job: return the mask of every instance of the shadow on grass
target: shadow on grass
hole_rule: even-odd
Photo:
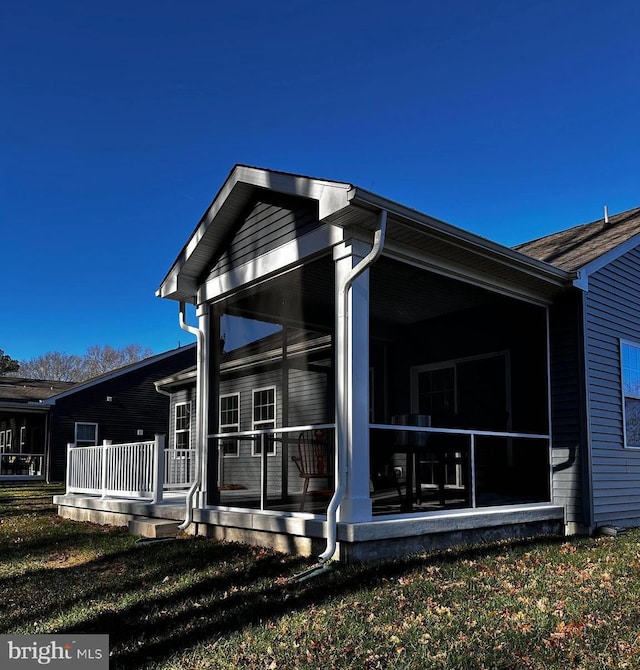
[[[133,539],[122,533],[93,526],[58,520],[51,509],[50,523],[40,512],[21,510],[44,523],[39,534],[35,528],[25,542],[0,550],[1,558],[26,561],[35,554],[34,566],[22,575],[0,580],[6,610],[0,614],[0,631],[108,633],[112,650],[111,669],[132,670],[153,663],[160,663],[203,642],[213,642],[243,630],[307,608],[347,597],[364,589],[375,588],[410,571],[468,559],[489,558],[513,549],[522,552],[530,546],[554,545],[567,540],[555,538],[507,543],[503,542],[378,563],[338,566],[334,571],[300,584],[291,584],[282,579],[303,570],[312,563],[307,559],[286,557],[259,549],[195,538],[164,543],[132,545]],[[104,555],[76,564],[64,562],[73,556],[82,562],[85,548]],[[55,565],[56,552],[62,552],[60,565]]]
[[[333,599],[341,599],[364,589],[369,589],[414,570],[437,564],[497,555],[505,552],[505,545],[485,546],[428,556],[420,556],[388,562],[337,567],[334,571],[300,584],[291,584],[282,579],[309,566],[310,560],[289,558],[267,553],[255,558],[255,551],[241,546],[214,543],[205,558],[217,561],[228,569],[174,589],[169,593],[154,592],[153,587],[162,581],[162,569],[146,576],[145,583],[136,586],[146,594],[131,605],[112,611],[103,610],[87,616],[80,622],[59,632],[109,633],[112,650],[111,668],[123,670],[132,670],[150,663],[160,663],[200,643],[213,642],[252,626],[261,624],[309,607],[322,605]],[[525,551],[529,543],[524,541],[516,544]],[[187,560],[179,563],[185,568],[194,566]],[[92,595],[92,599],[101,596],[98,589]],[[128,585],[136,589],[135,580]],[[126,592],[126,584],[119,589]]]

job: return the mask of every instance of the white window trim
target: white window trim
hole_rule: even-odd
[[[24,447],[26,446],[26,442],[27,432],[26,426],[21,426],[19,430],[19,448],[22,453]]]
[[[252,420],[252,430],[259,430],[264,427],[275,428],[277,427],[277,394],[276,385],[263,387],[252,390],[251,416]],[[273,397],[274,417],[273,421],[268,420],[254,421],[255,400],[256,394],[261,392],[273,390]],[[257,440],[253,440],[252,445],[252,456],[260,457],[261,453],[256,448],[258,444]],[[275,442],[272,442],[272,450],[267,451],[267,456],[275,456],[277,452],[277,448]],[[272,426],[268,426],[267,424],[273,424]]]
[[[231,428],[234,430],[229,430],[228,432],[239,432],[240,428],[240,392],[224,394],[220,395],[219,420],[219,433],[227,432],[225,428]],[[226,424],[222,423],[222,399],[229,398],[232,397],[237,397],[238,415],[238,423]],[[235,453],[223,453],[223,458],[239,458],[240,454],[240,442],[237,438],[235,441]]]
[[[173,449],[183,448],[185,447],[178,447],[177,441],[178,443],[177,437],[180,432],[180,434],[187,433],[188,435],[187,448],[191,448],[191,440],[192,412],[191,401],[177,402],[174,407],[174,412]],[[184,429],[185,428],[177,429],[178,419],[178,408],[187,406],[188,408],[189,423],[188,428]]]
[[[98,423],[81,421],[79,422],[75,422],[74,429],[74,446],[96,446],[98,443]],[[88,440],[83,440],[81,445],[78,444],[78,425],[89,425],[95,427],[94,434],[94,441],[92,445]]]
[[[628,340],[621,339],[619,341],[619,353],[620,375],[620,389],[623,435],[623,448],[631,450],[640,450],[640,445],[629,445],[627,438],[626,400],[626,398],[630,398],[640,400],[640,395],[630,394],[625,393],[624,382],[623,346],[625,345],[640,350],[640,343],[635,342]]]
[[[5,431],[3,430],[4,431],[0,431],[0,449],[4,449],[5,445]]]

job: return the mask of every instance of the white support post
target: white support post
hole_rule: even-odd
[[[470,437],[470,456],[469,454],[470,462],[470,480],[471,494],[471,506],[475,509],[477,505],[476,494],[476,474],[475,461],[476,463],[475,454],[475,434],[471,433],[469,437]]]
[[[267,442],[268,442],[266,432],[259,435],[259,440],[261,447],[261,504],[260,508],[262,512],[267,508],[268,485],[268,481]]]
[[[369,409],[369,271],[365,270],[351,283],[346,306],[337,294],[336,301],[336,424],[343,428],[338,430],[338,439],[346,440],[347,462],[340,467],[346,467],[346,485],[345,494],[338,511],[338,520],[352,522],[372,520],[372,505],[370,497]],[[334,251],[336,286],[341,286],[343,279],[370,252],[371,244],[352,239],[351,244],[341,244]],[[346,397],[347,403],[340,402]]]
[[[67,443],[66,478],[66,495],[69,495],[70,491],[72,478],[71,477],[71,451],[74,446],[74,443]]]
[[[101,450],[101,490],[102,494],[100,498],[105,499],[106,497],[107,481],[107,447],[112,444],[112,440],[108,440],[104,439]]]
[[[155,460],[153,488],[153,495],[152,504],[160,504],[163,500],[165,465],[164,453],[165,445],[165,434],[155,434],[154,451],[154,460]]]
[[[196,475],[200,482],[200,489],[196,494],[196,507],[202,507],[206,502],[209,483],[207,480],[208,462],[209,404],[209,379],[211,364],[211,348],[210,337],[211,317],[209,304],[199,304],[197,308],[198,328],[205,334],[199,342],[197,376],[196,419],[197,430],[196,447],[199,452],[199,471]]]

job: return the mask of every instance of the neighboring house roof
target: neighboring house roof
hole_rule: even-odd
[[[44,400],[73,386],[74,382],[68,382],[32,379],[19,377],[7,376],[0,376],[0,402],[4,402],[8,401],[29,403]]]
[[[612,253],[619,255],[638,243],[636,236],[640,235],[640,208],[636,208],[621,213],[609,216],[607,222],[603,219],[580,225],[513,247],[518,251],[568,271],[575,271],[587,268],[592,270],[610,261]]]
[[[112,371],[80,383],[47,398],[45,402],[49,404],[54,404],[57,400],[82,391],[97,385],[106,381],[111,380],[144,367],[158,362],[185,351],[196,348],[196,344],[193,343],[188,345],[164,352],[127,365]]]

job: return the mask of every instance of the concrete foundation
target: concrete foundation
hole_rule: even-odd
[[[377,560],[427,552],[457,546],[466,546],[501,540],[565,535],[564,509],[547,503],[519,506],[433,512],[422,516],[412,515],[388,517],[357,523],[338,523],[338,544],[336,558],[345,562]],[[284,553],[311,556],[320,554],[325,548],[325,519],[313,515],[241,509],[207,508],[193,510],[193,521],[187,532],[223,541],[230,541],[265,547]],[[139,501],[112,500],[77,496],[55,496],[60,516],[76,520],[134,528],[138,534],[150,537],[162,537],[146,533],[173,532],[184,517],[184,505],[175,503],[156,505]]]

